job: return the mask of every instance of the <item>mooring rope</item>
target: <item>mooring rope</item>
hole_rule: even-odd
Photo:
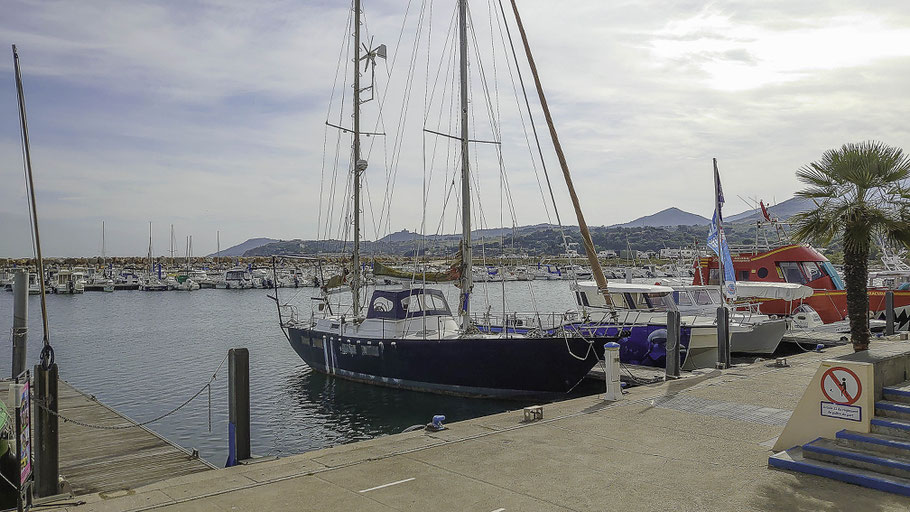
[[[114,425],[105,425],[93,424],[70,418],[58,412],[51,409],[44,401],[33,398],[35,405],[66,422],[70,422],[83,427],[104,430],[121,430],[125,429],[145,426],[165,418],[175,413],[187,405],[208,389],[210,393],[210,385],[216,378],[218,373],[228,359],[227,353],[221,362],[212,374],[211,378],[194,394],[180,405],[173,409],[152,419],[142,422],[133,422],[128,424]],[[211,413],[209,413],[209,424],[211,429]],[[209,398],[209,406],[211,409],[211,401]]]

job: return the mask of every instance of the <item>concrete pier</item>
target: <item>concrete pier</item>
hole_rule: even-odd
[[[81,496],[82,506],[59,507],[71,511],[310,510],[407,511],[628,511],[687,510],[711,511],[852,510],[905,511],[910,509],[910,499],[818,477],[769,469],[770,449],[821,361],[853,352],[849,345],[787,357],[790,366],[778,367],[768,361],[717,370],[679,380],[633,388],[618,402],[606,403],[598,395],[544,405],[544,419],[526,423],[521,409],[453,424],[444,432],[412,432],[216,471],[201,472],[133,488],[128,495],[113,497],[94,493]],[[874,340],[873,347],[906,348],[906,342]]]

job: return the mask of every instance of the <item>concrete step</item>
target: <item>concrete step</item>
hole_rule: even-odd
[[[910,496],[910,479],[883,474],[859,468],[848,467],[819,460],[804,458],[802,447],[797,447],[769,456],[769,466],[780,469],[800,472],[833,479],[874,489],[906,496]]]
[[[870,421],[870,425],[872,433],[882,434],[904,440],[910,440],[910,421],[903,420],[892,418],[873,417]]]
[[[883,400],[875,402],[875,415],[887,418],[891,418],[910,421],[910,404],[909,404],[887,400]]]
[[[910,381],[906,381],[899,384],[882,388],[884,399],[886,400],[903,403],[910,404]]]
[[[802,446],[804,458],[818,460],[852,468],[858,468],[901,478],[910,479],[910,459],[906,459],[896,455],[847,447],[838,444],[835,440],[819,438]]]
[[[842,430],[836,433],[836,442],[842,446],[869,451],[874,451],[890,455],[894,455],[910,459],[910,439],[894,437],[893,436],[874,433],[863,433],[846,430]]]

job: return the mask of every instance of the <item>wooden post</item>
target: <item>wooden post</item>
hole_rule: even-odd
[[[52,496],[58,494],[59,468],[59,441],[58,418],[56,414],[58,410],[58,368],[55,362],[46,370],[42,368],[40,364],[34,367],[34,377],[36,385],[35,394],[34,416],[35,480],[35,496],[40,497]]]
[[[891,335],[895,334],[895,325],[894,302],[894,296],[893,291],[888,290],[885,295],[885,316],[886,322],[885,331],[885,335]]]
[[[680,329],[681,323],[679,311],[667,311],[667,318],[666,358],[665,373],[665,380],[680,378],[680,368],[681,364],[680,360],[681,346],[680,340],[681,336]]]
[[[729,368],[731,364],[730,349],[729,310],[723,306],[717,307],[717,335],[718,351],[716,368],[723,369]]]
[[[226,467],[234,466],[242,461],[250,458],[250,393],[249,370],[249,352],[247,348],[229,349],[228,363],[229,383],[229,455]]]
[[[20,269],[15,272],[14,291],[13,322],[12,343],[12,371],[11,376],[15,377],[21,374],[26,368],[26,357],[28,322],[27,323],[28,313],[28,271],[24,269]]]

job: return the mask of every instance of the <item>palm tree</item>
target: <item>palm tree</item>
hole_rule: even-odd
[[[797,171],[797,179],[809,186],[796,195],[815,201],[816,209],[797,214],[791,221],[795,227],[794,238],[800,241],[815,241],[826,246],[837,234],[842,237],[844,248],[844,272],[851,337],[855,351],[867,350],[870,338],[867,281],[868,259],[873,237],[880,237],[888,243],[910,246],[910,161],[900,148],[894,148],[877,141],[868,141],[856,144],[845,144],[840,148],[826,151],[819,161],[808,164]]]

